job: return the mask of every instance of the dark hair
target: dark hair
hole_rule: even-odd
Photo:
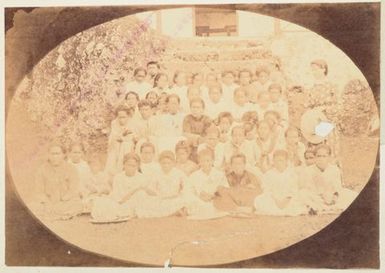
[[[301,131],[299,130],[300,129],[294,126],[289,126],[287,130],[285,132],[285,137],[287,137],[289,132],[291,131],[295,131],[298,135],[300,138],[301,136]]]
[[[322,144],[320,145],[315,147],[314,151],[315,155],[317,154],[319,150],[324,149],[326,150],[329,156],[332,154],[332,150],[330,146],[326,144]]]
[[[176,71],[175,72],[173,78],[173,83],[177,82],[176,81],[176,78],[181,74],[185,72],[178,70]]]
[[[115,115],[118,116],[118,113],[124,111],[122,112],[126,112],[127,115],[130,116],[132,115],[132,110],[124,105],[119,105],[115,110]]]
[[[169,102],[171,98],[176,98],[179,104],[180,102],[180,97],[176,94],[171,94],[169,95],[168,95],[166,99],[166,103],[170,103]]]
[[[137,101],[139,101],[139,96],[136,92],[132,91],[129,91],[125,96],[125,100],[127,100],[128,96],[132,94],[133,95],[135,96]]]
[[[154,84],[153,87],[157,87],[158,82],[161,77],[164,76],[168,79],[168,77],[166,73],[159,73],[155,76],[154,80]]]
[[[229,112],[222,112],[220,113],[219,113],[217,121],[218,125],[219,124],[221,120],[225,118],[229,119],[231,125],[233,123],[234,119],[231,113]]]
[[[269,110],[270,111],[266,111],[264,114],[264,119],[265,119],[267,115],[272,114],[279,120],[281,119],[281,117],[279,113],[277,111]]]
[[[140,152],[142,152],[144,148],[149,147],[151,147],[155,153],[155,148],[154,144],[153,144],[150,142],[145,142],[141,144],[140,148]]]
[[[123,158],[123,164],[125,164],[128,160],[133,159],[137,162],[138,166],[138,170],[139,170],[141,161],[139,156],[136,154],[132,152],[125,154]]]
[[[148,66],[152,65],[156,65],[159,70],[160,68],[160,64],[158,62],[154,61],[149,61],[151,62],[148,62],[146,66],[148,67]]]
[[[214,152],[210,149],[209,149],[206,148],[202,150],[198,152],[197,158],[198,156],[198,162],[200,158],[201,157],[205,155],[210,155],[213,160],[215,156],[214,157]]]
[[[221,75],[223,76],[221,77],[224,77],[228,74],[232,74],[233,78],[234,77],[236,76],[234,71],[228,70],[224,70],[226,71],[223,71]]]
[[[223,92],[222,87],[220,84],[213,84],[213,85],[209,87],[209,92],[213,89],[218,89],[222,95]]]
[[[144,100],[140,100],[138,104],[138,108],[141,109],[143,107],[147,106],[152,107],[152,105],[150,101],[146,99],[142,99]]]
[[[182,140],[178,142],[175,146],[175,152],[176,152],[181,149],[185,149],[190,155],[191,149],[191,147],[189,143],[187,142],[189,141]]]
[[[141,67],[137,68],[134,70],[134,76],[136,76],[139,72],[143,71],[145,74],[146,77],[147,73],[147,72],[145,68]]]
[[[281,92],[279,93],[282,93],[282,88],[280,84],[274,83],[272,84],[268,87],[268,91],[271,91],[273,89],[277,89]]]

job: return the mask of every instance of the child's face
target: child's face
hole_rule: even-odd
[[[211,132],[206,135],[206,142],[209,147],[213,148],[217,145],[218,141],[218,137],[217,133],[213,132]]]
[[[270,101],[270,95],[267,93],[263,93],[259,95],[258,102],[259,106],[263,107],[261,108],[265,108],[269,105]]]
[[[153,111],[151,107],[147,105],[143,106],[139,109],[139,110],[143,119],[146,120],[150,118],[153,114]]]
[[[246,139],[249,140],[255,140],[256,136],[256,132],[255,128],[252,128],[252,129],[246,132]]]
[[[239,81],[242,86],[245,86],[250,84],[251,78],[250,73],[246,72],[241,72],[239,76]]]
[[[210,171],[213,165],[213,157],[212,159],[211,155],[203,155],[199,157],[199,164],[200,168],[204,171]]]
[[[51,164],[55,166],[59,165],[62,161],[64,157],[64,155],[62,149],[59,147],[53,146],[55,147],[51,147],[49,151],[48,159]]]
[[[286,137],[286,141],[288,145],[294,145],[298,143],[299,141],[299,137],[297,132],[293,130],[289,130]]]
[[[311,152],[307,152],[309,153],[305,153],[305,157],[306,165],[309,166],[314,164],[315,162],[315,155]]]
[[[190,100],[194,98],[199,98],[200,96],[200,90],[199,88],[191,87],[193,88],[189,88],[188,91],[188,99]]]
[[[232,73],[228,73],[224,75],[222,79],[223,83],[226,85],[232,85],[234,82],[234,77]]]
[[[324,169],[327,167],[329,160],[329,155],[327,150],[325,149],[320,149],[316,152],[315,163],[319,168]]]
[[[191,113],[193,116],[198,118],[202,116],[204,109],[201,103],[199,102],[194,102],[195,103],[192,103],[190,108],[191,112]]]
[[[166,173],[168,173],[173,169],[174,165],[174,161],[169,158],[162,158],[160,162],[161,167],[163,172]]]
[[[269,90],[270,98],[271,102],[276,102],[280,99],[281,95],[281,94],[280,90],[276,88],[273,88]]]
[[[137,100],[135,95],[131,94],[129,94],[126,99],[126,105],[131,108],[132,108],[136,107],[137,103]]]
[[[156,64],[150,64],[149,66],[148,64],[147,70],[148,74],[152,76],[155,76],[158,72],[158,68]]]
[[[278,120],[277,117],[273,114],[271,114],[269,113],[265,115],[265,119],[268,124],[269,124],[270,128],[276,128],[274,127],[278,124]]]
[[[258,81],[263,84],[267,82],[269,79],[269,75],[268,73],[263,71],[262,73],[261,71],[258,77]]]
[[[241,92],[239,91],[235,93],[234,99],[235,103],[241,106],[243,106],[247,101],[247,97],[245,92]]]
[[[144,71],[139,71],[135,76],[135,80],[138,82],[143,82],[145,79],[146,75]]]
[[[229,119],[225,117],[221,119],[219,123],[219,126],[222,133],[228,132],[231,126],[231,123]]]
[[[238,175],[242,175],[244,173],[246,165],[244,159],[242,158],[237,158],[239,157],[235,158],[234,158],[231,163],[231,167],[234,173]]]
[[[167,76],[164,75],[162,76],[158,79],[157,86],[158,87],[162,88],[166,88],[168,84],[168,80]]]
[[[169,99],[167,107],[170,114],[174,114],[178,113],[180,107],[179,102],[177,98],[172,97],[172,98]]]
[[[273,158],[273,162],[274,168],[275,168],[279,171],[281,172],[285,170],[287,167],[287,158],[284,156],[276,156]]]
[[[237,145],[239,145],[243,143],[245,139],[245,133],[243,129],[241,128],[237,128],[233,130],[232,135],[232,142]]]
[[[154,104],[155,103],[156,103],[158,99],[158,95],[154,92],[150,92],[147,97],[147,98],[150,102]]]
[[[124,170],[127,176],[134,176],[138,169],[138,164],[136,160],[134,159],[129,159],[124,162]]]
[[[141,152],[141,159],[143,163],[149,163],[153,161],[155,153],[154,152],[153,148],[151,147],[146,146],[145,148],[144,146]]]
[[[187,162],[189,158],[189,154],[187,150],[183,148],[182,149],[178,149],[176,152],[176,159],[178,163],[183,163]]]
[[[70,153],[70,158],[73,163],[79,163],[81,161],[82,155],[82,151],[81,146],[80,148],[77,144],[76,146],[73,146]]]
[[[220,89],[215,87],[214,87],[209,89],[209,96],[210,100],[214,103],[218,103],[220,100],[222,95]]]
[[[129,117],[127,113],[125,112],[127,111],[119,111],[117,117],[118,121],[121,126],[126,125],[129,119]]]
[[[270,133],[270,129],[269,125],[265,122],[261,123],[260,122],[258,129],[258,133],[261,138],[266,138],[268,137]]]

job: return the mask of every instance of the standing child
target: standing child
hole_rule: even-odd
[[[245,89],[246,91],[247,101],[254,104],[257,103],[257,99],[258,95],[254,85],[251,84],[252,77],[252,73],[251,71],[247,69],[244,69],[239,72],[239,85]]]
[[[252,110],[251,104],[248,103],[248,101],[246,93],[246,89],[242,87],[240,87],[235,89],[234,94],[232,107],[232,113],[235,120],[235,121],[240,122],[243,115],[245,113]]]
[[[234,91],[235,89],[239,87],[235,82],[235,74],[233,71],[227,70],[222,73],[222,78],[221,76],[222,83],[222,87],[224,99],[226,103],[226,104],[231,105],[232,101],[233,101]]]
[[[270,71],[266,68],[261,68],[256,70],[256,81],[253,82],[253,84],[257,92],[265,92],[269,89],[268,88],[272,83],[270,79]]]
[[[163,73],[159,73],[155,76],[154,83],[154,87],[153,91],[154,91],[158,94],[164,93],[169,94],[170,94],[170,92],[168,78],[167,74]]]
[[[134,134],[135,126],[136,122],[132,119],[132,115],[130,110],[124,106],[120,106],[116,111],[116,120],[111,123],[111,131],[109,136],[108,145],[108,152],[106,166],[106,171],[111,174],[114,174],[122,171],[123,167],[123,158],[126,153],[133,151],[134,147]]]
[[[212,119],[216,119],[221,112],[225,111],[228,106],[225,103],[223,98],[222,89],[221,85],[217,84],[213,85],[211,85],[208,90],[208,98],[206,101],[206,107],[207,111],[206,112],[208,116]]]

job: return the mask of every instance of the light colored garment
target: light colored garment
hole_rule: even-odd
[[[281,123],[284,128],[287,129],[289,124],[289,117],[288,102],[282,99],[281,99],[276,102],[271,102],[269,105],[269,110],[275,111],[275,112],[279,113],[281,119]]]
[[[67,162],[73,166],[74,166],[77,171],[79,180],[79,190],[78,188],[79,193],[82,198],[82,199],[86,199],[90,194],[97,192],[97,190],[96,186],[94,182],[93,175],[89,166],[88,163],[83,160],[82,160],[78,163],[74,163],[70,160]]]
[[[147,92],[151,91],[152,87],[151,84],[145,81],[140,83],[140,82],[135,81],[131,81],[127,83],[126,83],[123,88],[124,88],[124,94],[126,94],[131,91],[132,91],[138,94],[140,98],[140,99],[144,99],[147,93]]]
[[[301,181],[301,194],[304,201],[311,207],[320,213],[337,212],[346,209],[357,196],[358,195],[355,191],[342,187],[341,173],[340,169],[334,164],[329,164],[325,170],[323,171],[314,164],[303,170]]]
[[[248,103],[244,104],[246,105],[241,106],[235,103],[234,102],[231,106],[230,110],[235,120],[236,120],[240,121],[245,113],[251,111],[256,111],[257,107],[255,107],[255,105]]]
[[[209,98],[205,101],[205,112],[208,117],[212,119],[216,119],[220,113],[225,112],[230,110],[228,105],[223,98],[217,103],[213,103]]]
[[[240,86],[234,83],[233,84],[229,86],[222,83],[222,92],[224,100],[227,105],[231,105],[233,101],[234,93],[235,89],[236,89]]]
[[[124,155],[130,152],[134,151],[134,142],[136,121],[134,119],[130,119],[125,125],[121,125],[115,120],[111,122],[111,130],[108,141],[108,151],[106,165],[105,170],[109,173],[113,175],[123,170],[123,161]]]
[[[184,163],[181,163],[177,162],[176,164],[176,168],[180,170],[187,176],[189,176],[199,168],[197,164],[194,162],[190,160],[188,160]]]
[[[180,99],[180,103],[181,111],[182,112],[186,114],[190,113],[190,108],[189,101],[187,93],[188,87],[184,85],[183,86],[179,86],[175,85],[170,89],[170,94],[174,94],[178,95]]]
[[[47,161],[39,167],[35,176],[35,188],[36,194],[31,206],[33,211],[37,213],[40,216],[53,218],[62,217],[72,217],[82,212],[83,208],[78,189],[79,189],[79,178],[76,169],[70,164],[64,161],[57,166],[53,166],[50,162]]]
[[[307,209],[299,197],[298,192],[299,192],[298,185],[298,177],[294,169],[288,168],[282,172],[275,169],[271,169],[264,174],[262,184],[263,193],[255,198],[254,205],[256,214],[269,215],[284,215],[293,216],[307,213]]]
[[[194,172],[189,178],[189,186],[194,194],[198,196],[203,192],[206,194],[214,196],[217,191],[219,187],[229,187],[225,174],[223,172],[215,168],[212,168],[209,174],[204,173],[201,169]]]
[[[224,161],[226,164],[230,164],[231,159],[232,155],[239,153],[245,154],[246,158],[246,166],[255,166],[257,162],[259,162],[261,154],[261,150],[255,142],[244,140],[242,144],[240,145],[234,145],[233,141],[228,141],[228,142],[224,144],[224,151],[223,153],[224,157]],[[216,162],[220,162],[220,160]]]
[[[154,176],[158,175],[158,174],[161,170],[160,165],[156,162],[152,161],[154,162],[146,163],[142,163],[140,167],[142,174],[150,178]]]
[[[284,149],[288,152],[288,156],[289,162],[291,167],[303,166],[306,164],[304,155],[306,151],[306,146],[302,142],[298,142],[297,146],[291,147],[286,144],[285,145]]]

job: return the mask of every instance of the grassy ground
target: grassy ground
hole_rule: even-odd
[[[225,263],[250,258],[276,251],[301,240],[317,232],[335,219],[335,215],[322,215],[324,216],[278,217],[259,216],[254,218],[246,219],[228,217],[219,219],[202,221],[193,221],[174,217],[158,219],[138,219],[119,224],[97,225],[89,223],[89,217],[84,216],[65,222],[43,222],[53,231],[62,238],[71,243],[85,249],[115,258],[148,264],[163,264],[170,256],[170,251],[174,249],[172,255],[173,264],[186,265],[203,265]],[[28,204],[33,187],[32,180],[36,168],[41,162],[47,143],[39,142],[42,131],[27,119],[24,109],[12,107],[9,113],[6,128],[8,166],[19,195]],[[378,139],[366,137],[358,138],[349,138],[343,137],[341,142],[343,171],[345,183],[351,187],[360,190],[365,186],[373,170],[378,146]],[[195,245],[192,241],[199,241]]]

